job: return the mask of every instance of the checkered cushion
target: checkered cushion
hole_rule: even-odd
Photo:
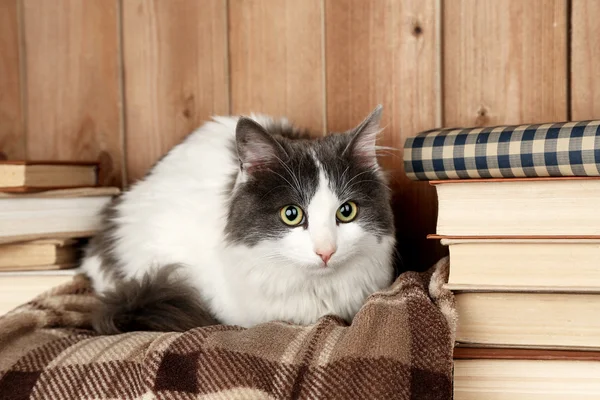
[[[543,177],[554,176],[600,176],[600,120],[590,121],[462,129],[456,128],[427,131],[406,140],[404,151],[404,165],[407,176],[414,180],[435,180],[485,178]]]

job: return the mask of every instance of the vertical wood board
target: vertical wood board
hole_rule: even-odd
[[[563,121],[567,119],[567,0],[453,0],[444,2],[443,19],[444,91],[444,126],[478,126]]]
[[[600,25],[597,21],[600,17],[600,2],[596,0],[572,0],[571,66],[571,119],[578,120],[600,119]]]
[[[322,0],[231,0],[229,4],[229,37],[231,60],[231,95],[232,113],[237,114],[246,114],[256,112],[287,117],[299,126],[310,129],[317,133],[323,133],[325,129],[324,123],[323,16]]]
[[[31,159],[76,160],[100,160],[103,168],[102,183],[120,185],[122,173],[122,135],[120,125],[119,57],[118,44],[118,2],[114,0],[23,0],[25,66],[27,83],[26,88],[27,120],[27,156]]]
[[[158,159],[211,116],[229,114],[226,24],[226,2],[221,0],[209,0],[205,1],[187,0],[166,1],[162,0],[125,0],[123,4],[123,38],[124,82],[126,121],[126,141],[128,178],[130,182],[142,177]]]
[[[19,37],[19,23],[18,0],[0,0],[0,159],[21,159],[25,157],[25,139],[23,127],[23,117],[21,91],[22,78],[20,70]]]

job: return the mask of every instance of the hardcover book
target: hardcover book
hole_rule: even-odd
[[[77,238],[90,237],[99,230],[101,222],[101,212],[112,200],[112,198],[120,192],[118,188],[82,188],[42,192],[26,194],[14,194],[0,193],[0,243],[17,242],[42,239]]]
[[[0,244],[0,271],[42,270],[55,269],[63,269],[73,265],[77,260],[79,254],[79,250],[74,240],[43,240],[19,243]]]
[[[454,354],[454,400],[479,400],[483,399],[506,400],[527,400],[534,399],[557,400],[588,400],[600,398],[600,352],[502,349],[468,348],[456,348]]]
[[[600,202],[600,178],[525,178],[523,179],[496,179],[433,181],[438,195],[438,217],[436,233],[443,236],[460,237],[494,237],[559,238],[571,237],[584,238],[600,238],[600,213],[598,209]]]
[[[404,148],[404,165],[407,176],[414,180],[434,180],[490,178],[585,176],[600,176],[600,120],[588,121],[477,128],[455,128],[431,130],[407,139]]]
[[[458,343],[499,347],[515,347],[528,348],[532,347],[600,350],[600,288],[595,288],[595,291],[583,290],[579,292],[572,290],[542,289],[531,288],[526,292],[508,291],[498,292],[485,290],[459,291],[449,285],[455,292],[456,309],[459,316],[456,338]]]
[[[92,187],[97,185],[97,174],[98,164],[94,162],[39,161],[0,161],[0,191],[9,192],[23,192],[62,188],[85,187]]]
[[[0,312],[0,316],[23,304],[24,304],[46,291],[56,286],[70,281],[80,271],[77,269],[67,269],[65,270],[39,271],[5,272],[0,272]]]
[[[512,290],[529,287],[551,287],[567,289],[600,288],[600,239],[515,239],[511,238],[489,239],[466,239],[441,237],[442,244],[449,247],[451,265],[448,283],[454,288],[465,290],[472,288],[482,288]]]

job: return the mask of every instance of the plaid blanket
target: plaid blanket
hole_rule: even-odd
[[[189,398],[222,399],[338,398],[347,399],[450,399],[452,395],[452,352],[454,340],[455,314],[452,294],[441,287],[447,276],[448,262],[444,259],[426,273],[406,272],[391,287],[370,297],[350,326],[336,317],[324,317],[314,325],[305,327],[273,322],[247,329],[233,326],[217,326],[194,329],[183,333],[137,332],[111,336],[97,336],[90,328],[90,312],[97,303],[85,278],[79,275],[71,283],[56,288],[0,318],[0,399],[185,399]]]
[[[428,131],[407,139],[404,148],[404,165],[407,176],[414,180],[432,180],[488,178],[543,177],[574,176],[600,176],[600,121],[574,122],[462,129],[457,128]]]

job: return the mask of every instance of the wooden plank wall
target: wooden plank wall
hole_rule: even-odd
[[[444,126],[476,126],[561,121],[567,120],[567,0],[453,0],[447,2],[444,8]]]
[[[130,182],[142,177],[155,161],[211,115],[229,114],[226,2],[219,0],[179,0],[175,1],[153,0],[127,0],[122,3],[123,32],[123,49],[125,120],[125,139],[127,175]]]
[[[24,58],[23,76],[24,86],[26,156],[31,159],[58,159],[79,160],[100,159],[103,163],[105,173],[104,184],[120,184],[122,180],[122,163],[123,151],[120,121],[118,6],[117,1],[95,0],[21,0],[21,5]]]
[[[382,154],[382,162],[391,174],[399,242],[408,268],[426,267],[444,252],[434,243],[423,239],[435,229],[436,201],[434,190],[425,183],[410,182],[403,175],[401,146],[406,138],[422,130],[442,126],[472,126],[600,118],[600,31],[595,21],[600,17],[600,3],[595,0],[228,0],[0,0],[0,159],[100,159],[105,169],[104,183],[121,185],[138,179],[165,152],[210,115],[255,112],[284,115],[319,135],[327,131],[343,131],[355,125],[378,103],[384,104],[384,131],[381,144],[399,149]]]
[[[572,19],[571,53],[570,66],[571,75],[570,80],[570,94],[571,116],[572,120],[583,120],[600,118],[600,61],[600,25],[598,21],[600,14],[600,2],[596,0],[573,0],[571,13]]]
[[[0,159],[17,159],[25,157],[25,137],[23,123],[21,88],[22,81],[20,53],[18,0],[0,0]]]
[[[324,82],[323,34],[324,26],[321,0],[261,0],[257,1],[231,0],[229,4],[229,29],[231,96],[231,112],[235,114],[257,112],[279,116],[283,116],[316,132],[325,133],[324,108],[325,91]]]

